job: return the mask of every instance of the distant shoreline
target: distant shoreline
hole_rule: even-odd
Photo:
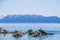
[[[47,17],[40,15],[9,15],[7,16],[3,17],[5,18],[0,19],[0,23],[60,23],[60,17],[53,16],[49,17]]]
[[[60,24],[60,23],[41,23],[44,24]],[[24,22],[24,24],[25,24],[25,23]],[[35,24],[35,23],[34,22],[34,24]]]

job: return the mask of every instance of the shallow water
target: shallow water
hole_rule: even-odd
[[[3,35],[5,34],[0,34],[0,40],[60,40],[60,24],[56,24],[48,23],[2,23],[1,22],[0,27],[9,31],[12,32],[16,30],[20,31],[25,32],[29,29],[33,29],[34,31],[38,31],[40,28],[48,32],[54,33],[54,35],[49,36],[48,34],[48,37],[35,37],[35,38],[30,36],[27,34],[23,35],[23,37],[19,38],[15,38],[11,35],[13,34],[9,34]]]

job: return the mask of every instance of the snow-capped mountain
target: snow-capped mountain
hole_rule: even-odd
[[[41,15],[10,15],[6,16],[4,18],[0,19],[0,23],[60,23],[60,18],[55,16],[46,17]]]

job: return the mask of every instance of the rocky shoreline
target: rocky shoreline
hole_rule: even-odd
[[[27,32],[22,32],[18,31],[10,32],[5,29],[0,28],[0,34],[14,34],[11,36],[15,37],[19,38],[17,37],[23,37],[24,34],[28,34],[29,36],[36,37],[42,36],[53,35],[53,33],[48,33],[42,29],[40,29],[37,31],[35,31],[31,29],[27,30]]]

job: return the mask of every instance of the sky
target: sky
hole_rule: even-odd
[[[0,18],[4,17],[2,16],[11,15],[24,15],[28,14],[33,15],[34,14],[46,16],[55,16],[60,17],[60,0],[0,0]]]

